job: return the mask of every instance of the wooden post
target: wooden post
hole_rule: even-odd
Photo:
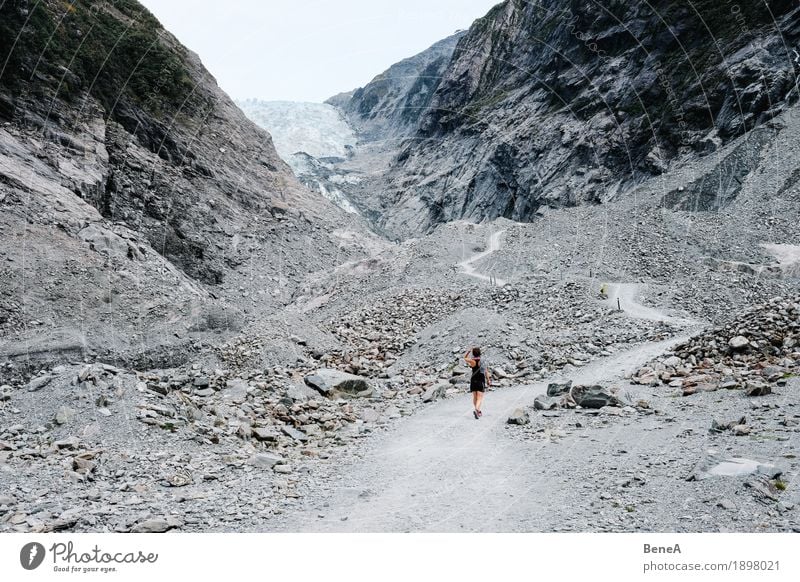
[[[617,299],[618,309],[618,311],[622,311],[619,296]]]

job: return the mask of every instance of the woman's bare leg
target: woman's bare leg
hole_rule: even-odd
[[[475,408],[480,412],[484,394],[483,392],[475,392]]]

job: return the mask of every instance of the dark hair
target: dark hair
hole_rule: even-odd
[[[480,357],[481,355],[481,351],[479,347],[474,347],[472,350],[472,352],[475,357]]]

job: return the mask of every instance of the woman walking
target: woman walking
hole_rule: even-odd
[[[482,415],[481,408],[485,390],[487,386],[491,387],[491,380],[488,368],[481,360],[481,351],[479,347],[474,347],[465,353],[464,358],[472,370],[470,381],[470,391],[473,396],[473,404],[474,406],[473,415],[475,419],[479,419]]]

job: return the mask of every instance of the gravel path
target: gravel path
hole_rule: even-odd
[[[487,248],[483,251],[477,253],[462,262],[458,265],[466,275],[485,281],[491,281],[491,277],[477,271],[475,264],[500,249],[500,238],[506,229],[501,229],[491,234],[488,239]],[[494,281],[496,285],[501,286],[506,285],[506,280],[494,277]]]

